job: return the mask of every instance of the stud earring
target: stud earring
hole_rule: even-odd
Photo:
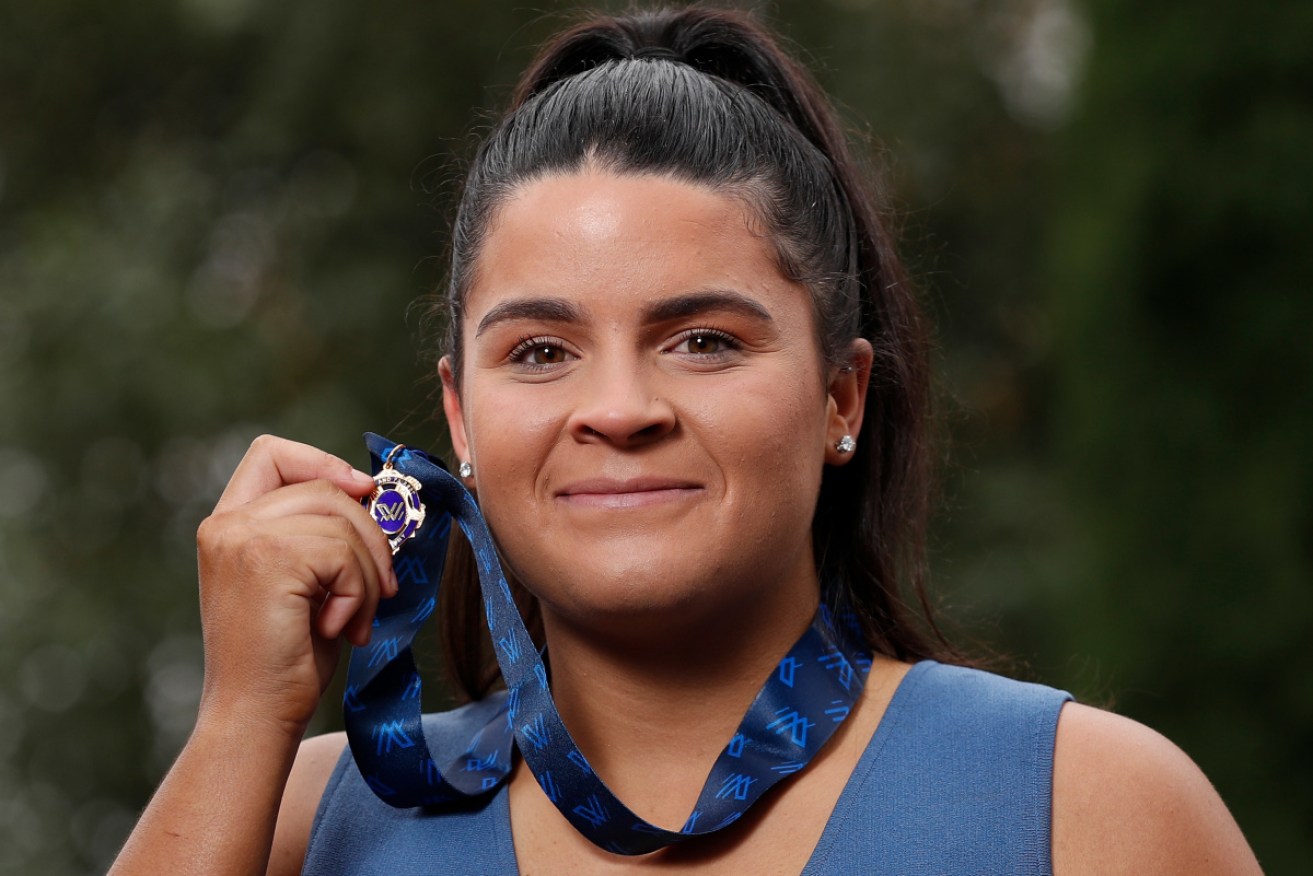
[[[835,445],[835,449],[842,454],[848,454],[853,452],[856,447],[856,443],[854,439],[851,435],[844,435]]]
[[[466,461],[461,461],[458,467],[458,473],[461,478],[470,478],[473,473],[473,468],[470,462]]]

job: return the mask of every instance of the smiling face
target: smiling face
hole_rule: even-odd
[[[822,362],[807,289],[781,275],[774,253],[739,200],[666,177],[585,172],[530,182],[501,208],[486,238],[465,307],[459,389],[444,360],[444,404],[458,458],[472,461],[479,502],[514,573],[540,598],[549,625],[553,616],[585,624],[633,619],[723,617],[725,611],[811,613],[818,597],[809,533],[824,464],[846,461],[833,447],[844,434],[858,435],[870,353],[864,341],[855,342],[854,371],[831,370]]]

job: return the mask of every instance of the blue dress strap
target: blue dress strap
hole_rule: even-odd
[[[912,668],[901,684],[840,798],[803,876],[858,873],[897,876],[943,876],[947,874],[1051,874],[1051,820],[1053,755],[1058,714],[1071,695],[1044,686],[1019,682],[981,671],[923,661]]]

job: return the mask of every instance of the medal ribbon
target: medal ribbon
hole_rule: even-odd
[[[759,797],[781,779],[804,768],[850,712],[872,662],[853,617],[845,613],[841,631],[826,606],[771,673],[728,744],[716,760],[693,811],[678,832],[652,825],[630,811],[594,772],[566,729],[552,699],[546,668],[523,623],[501,569],[491,535],[473,497],[442,465],[425,454],[370,433],[366,438],[377,480],[404,495],[383,495],[370,510],[388,534],[407,529],[412,534],[395,552],[394,565],[400,585],[398,596],[379,602],[370,646],[352,650],[344,702],[345,725],[353,755],[365,781],[378,797],[396,807],[425,806],[484,794],[503,782],[511,770],[513,745],[520,752],[545,794],[578,831],[598,846],[618,854],[641,855],[687,838],[711,833],[737,821]],[[452,519],[460,526],[475,552],[488,626],[507,690],[470,705],[482,727],[469,739],[426,739],[421,718],[421,683],[411,648],[415,634],[434,612]],[[419,524],[412,526],[394,509],[410,500],[396,484],[397,472],[419,481]]]

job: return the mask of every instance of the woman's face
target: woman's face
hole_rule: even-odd
[[[487,519],[516,575],[541,599],[547,615],[582,621],[717,616],[728,609],[764,609],[784,603],[814,610],[817,589],[809,533],[824,464],[846,461],[833,447],[842,435],[858,433],[870,357],[867,342],[854,341],[855,370],[830,369],[822,362],[807,290],[781,275],[770,244],[738,200],[667,177],[596,172],[547,177],[524,186],[501,210],[489,230],[465,308],[460,391],[443,361],[444,401],[456,454],[474,466],[473,483]]]

